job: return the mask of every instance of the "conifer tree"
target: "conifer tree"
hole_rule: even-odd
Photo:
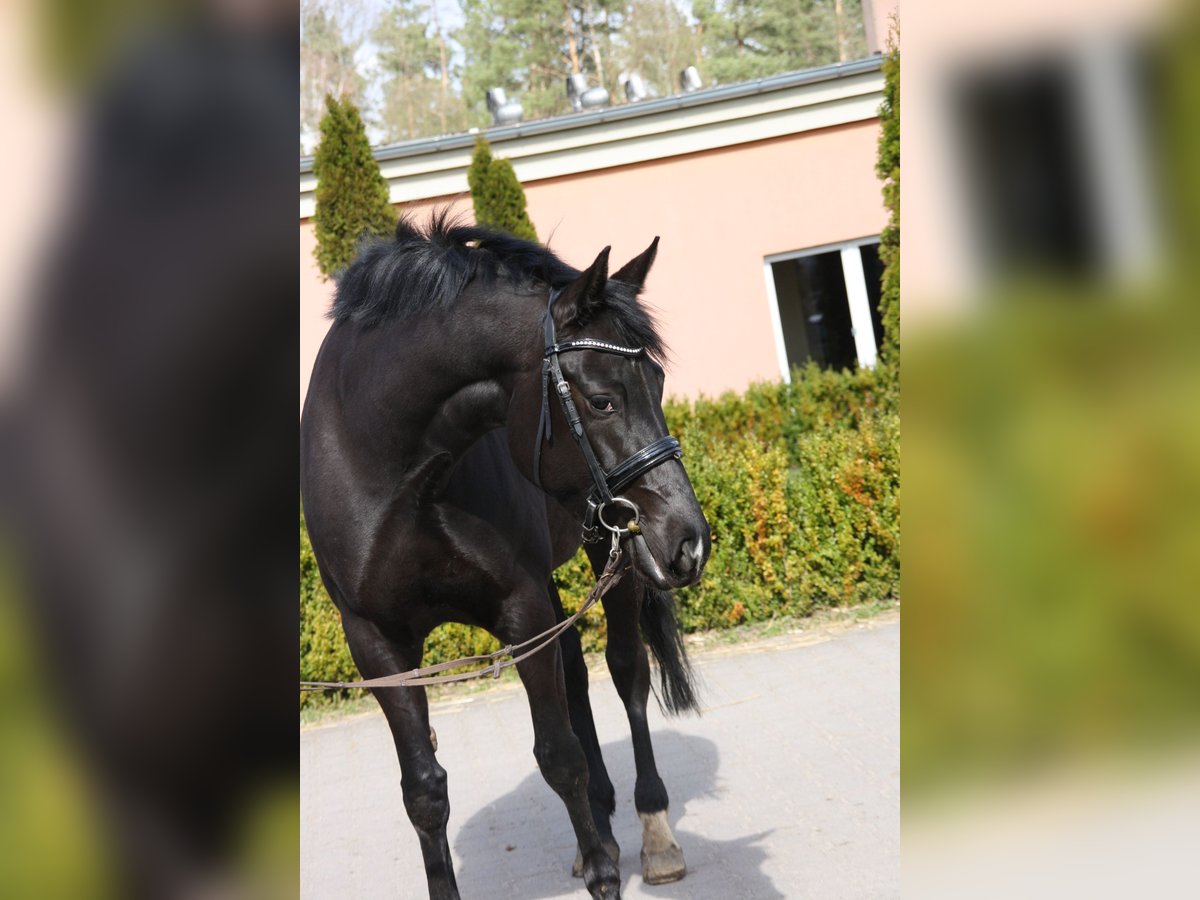
[[[898,361],[900,336],[900,110],[899,90],[900,68],[898,42],[898,26],[894,17],[889,35],[888,50],[882,61],[884,80],[884,98],[880,108],[881,132],[878,145],[877,174],[884,182],[882,190],[885,206],[889,212],[888,222],[881,234],[879,253],[884,266],[881,285],[880,312],[884,335],[883,347],[879,348],[882,360],[887,363]]]
[[[485,188],[490,167],[493,160],[488,142],[480,135],[476,138],[474,150],[467,174],[468,186],[472,197],[475,214],[476,222],[481,225],[491,221],[492,217],[487,205],[488,196]]]
[[[300,0],[300,120],[303,155],[312,153],[319,134],[319,124],[325,113],[325,96],[348,97],[361,103],[368,86],[368,79],[359,69],[355,59],[364,42],[361,25],[363,10],[356,0]]]
[[[466,130],[466,110],[460,93],[452,88],[449,49],[441,29],[437,3],[427,3],[422,0],[388,0],[370,37],[379,49],[377,58],[381,104],[379,124],[386,142],[409,140],[437,134],[448,134]]]
[[[493,158],[486,140],[481,137],[477,139],[475,150],[468,173],[468,180],[473,200],[477,223],[532,241],[538,241],[536,231],[527,213],[525,195],[509,160]]]
[[[699,65],[705,80],[726,84],[829,64],[842,60],[863,58],[867,55],[862,25],[861,0],[845,0],[840,6],[827,0],[692,0],[692,12],[700,28],[703,53]]]
[[[316,151],[313,168],[317,181],[314,220],[317,243],[315,254],[321,272],[328,277],[345,268],[356,256],[360,240],[364,235],[391,236],[397,221],[397,210],[389,203],[389,189],[372,154],[363,121],[356,106],[347,98],[337,99],[326,95],[327,112],[320,124],[321,139]]]

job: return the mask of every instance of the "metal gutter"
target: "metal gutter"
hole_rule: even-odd
[[[373,151],[374,158],[380,162],[466,148],[473,145],[477,134],[484,134],[492,145],[519,138],[569,130],[750,96],[877,71],[881,68],[883,58],[877,55],[864,59],[710,88],[690,93],[626,104],[585,113],[577,113],[503,127],[495,127],[454,135],[425,138],[379,148]],[[313,156],[300,157],[300,175],[312,174]]]

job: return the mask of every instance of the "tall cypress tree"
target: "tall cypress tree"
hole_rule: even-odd
[[[359,242],[364,235],[391,236],[396,226],[398,211],[389,203],[389,188],[373,157],[362,119],[357,108],[348,98],[339,100],[326,95],[327,112],[320,123],[321,139],[314,158],[314,170],[317,180],[314,220],[317,243],[315,254],[321,272],[328,277],[345,268],[356,256]]]
[[[884,266],[881,282],[880,313],[884,334],[883,345],[880,349],[881,359],[886,363],[898,362],[900,341],[900,69],[897,20],[893,18],[889,35],[888,50],[882,61],[884,80],[884,98],[880,108],[881,132],[878,145],[877,174],[884,182],[882,190],[885,206],[889,212],[888,222],[881,234],[879,253]]]
[[[468,184],[474,207],[476,222],[481,225],[492,221],[486,188],[488,173],[493,160],[489,145],[485,138],[478,136],[476,140],[471,162],[467,174]]]
[[[468,174],[468,181],[474,205],[477,223],[532,241],[538,241],[536,231],[527,213],[525,195],[509,160],[493,158],[485,138],[479,137],[477,141]]]

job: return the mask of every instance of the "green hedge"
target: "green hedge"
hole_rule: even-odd
[[[836,373],[811,366],[794,371],[791,383],[760,383],[742,393],[687,402],[669,399],[664,408],[670,429],[681,441],[689,474],[713,532],[712,554],[700,585],[677,592],[680,621],[687,631],[720,628],[787,615],[806,614],[819,607],[860,603],[899,595],[899,422],[897,378],[892,367]],[[301,674],[305,680],[341,680],[357,677],[333,607],[320,583],[312,551],[301,521]],[[493,650],[498,644],[481,630],[449,624],[436,630],[426,642],[427,663]],[[583,551],[554,574],[568,612],[577,609],[594,582]],[[605,637],[605,621],[598,607],[585,616],[581,628],[586,649],[602,649]],[[329,702],[329,695],[304,694],[302,704]]]

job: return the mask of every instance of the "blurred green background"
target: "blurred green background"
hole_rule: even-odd
[[[902,657],[902,774],[906,817],[926,799],[965,796],[980,785],[998,786],[1107,759],[1142,760],[1194,755],[1200,743],[1200,296],[1193,269],[1200,233],[1200,45],[1195,6],[1175,9],[1170,29],[1128,35],[1150,77],[1137,109],[1149,150],[1147,179],[1158,216],[1157,267],[1135,278],[1115,277],[1103,255],[1091,267],[1014,266],[995,269],[951,315],[929,315],[905,324],[903,369],[905,540],[903,587],[906,603]],[[1061,64],[1088,38],[1082,29],[1054,51]],[[905,32],[906,59],[921,49],[912,29]],[[1091,148],[1081,142],[1073,167],[1083,171]],[[1020,61],[1027,49],[1006,45],[998,50]],[[906,309],[925,299],[904,294]],[[933,188],[909,182],[906,191]],[[908,242],[925,239],[909,229]]]

